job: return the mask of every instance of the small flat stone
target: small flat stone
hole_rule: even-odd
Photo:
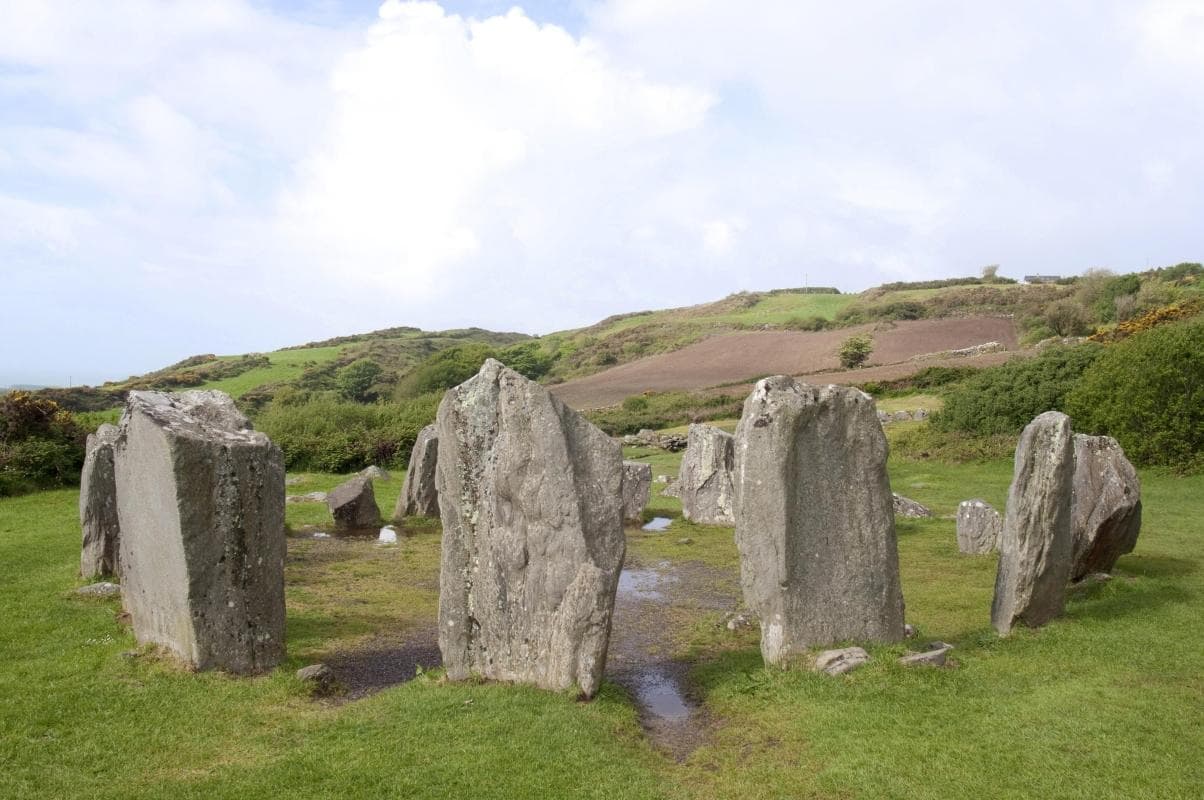
[[[953,649],[952,645],[940,641],[929,643],[923,652],[910,652],[899,659],[899,663],[904,666],[932,666],[937,667],[945,665],[948,653]]]
[[[689,545],[694,543],[693,539],[689,537],[685,537],[678,539],[676,543],[679,545]]]
[[[823,651],[816,656],[814,664],[814,670],[830,675],[838,675],[847,673],[867,663],[870,659],[869,655],[862,647],[850,647]]]
[[[109,582],[99,582],[97,583],[89,584],[76,589],[75,593],[80,596],[95,598],[109,598],[121,595],[121,589],[119,585]]]
[[[327,696],[338,690],[338,684],[335,674],[327,665],[320,663],[307,666],[297,671],[296,678],[308,686],[310,693],[314,696]]]

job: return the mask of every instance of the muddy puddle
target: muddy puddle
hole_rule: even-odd
[[[642,531],[651,532],[661,532],[667,530],[670,526],[673,520],[667,517],[655,517],[640,528]]]

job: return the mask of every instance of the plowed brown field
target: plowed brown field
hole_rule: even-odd
[[[1017,347],[1016,329],[1010,317],[974,317],[873,324],[820,332],[772,331],[717,335],[673,352],[652,356],[552,387],[552,392],[574,408],[598,408],[621,402],[624,398],[647,391],[700,390],[724,384],[741,384],[769,374],[809,375],[824,373],[822,383],[860,382],[903,377],[931,365],[986,366],[1002,362],[1015,353],[1001,352],[969,358],[934,358],[911,361],[917,356],[964,348],[995,341],[1012,351]],[[842,373],[836,353],[841,342],[856,333],[869,333],[874,339],[874,351],[866,368]]]

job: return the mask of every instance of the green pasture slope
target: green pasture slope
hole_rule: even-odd
[[[78,528],[74,490],[0,500],[0,756],[0,798],[522,798],[1197,798],[1204,795],[1204,547],[1204,478],[1142,473],[1146,518],[1137,552],[1122,559],[1112,581],[1072,590],[1066,617],[1044,628],[999,639],[988,626],[995,558],[958,555],[951,516],[959,500],[976,495],[1001,506],[1010,477],[1009,462],[974,465],[891,463],[893,488],[934,508],[936,519],[899,522],[899,544],[908,620],[919,629],[918,641],[954,642],[953,668],[906,670],[894,663],[904,646],[872,646],[873,663],[841,678],[763,668],[754,631],[728,633],[715,612],[700,610],[672,632],[666,647],[696,663],[691,679],[710,719],[705,745],[677,764],[648,745],[627,695],[608,683],[594,701],[497,684],[442,684],[435,673],[346,704],[310,701],[293,671],[385,628],[403,631],[432,623],[436,606],[439,537],[436,523],[420,524],[394,548],[361,540],[343,548],[292,536],[286,570],[290,658],[272,675],[253,679],[188,673],[139,649],[117,619],[118,602],[77,599]],[[628,533],[632,560],[692,560],[735,571],[731,529],[694,526],[677,519],[667,534]],[[322,506],[288,506],[289,524],[295,529],[329,522]],[[657,475],[675,473],[678,456],[630,449],[627,456],[650,460]],[[390,511],[402,480],[378,484],[378,503]],[[291,493],[329,487],[335,476],[307,476]],[[657,495],[649,512],[678,516],[677,501]]]
[[[289,350],[281,350],[265,354],[271,363],[269,367],[253,369],[236,376],[220,380],[207,382],[195,388],[220,390],[237,398],[250,391],[263,385],[293,381],[300,377],[307,365],[324,363],[335,360],[343,350],[343,345]]]

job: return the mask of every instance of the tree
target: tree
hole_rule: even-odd
[[[841,345],[838,352],[840,363],[847,369],[853,369],[861,366],[866,362],[873,351],[873,343],[870,336],[866,334],[860,334],[847,338]]]
[[[369,402],[377,398],[371,387],[383,371],[377,363],[368,358],[360,358],[340,370],[337,375],[336,384],[337,389],[344,398],[358,402]]]
[[[992,264],[982,267],[982,280],[986,283],[993,283],[997,281],[997,274],[1000,264]]]

